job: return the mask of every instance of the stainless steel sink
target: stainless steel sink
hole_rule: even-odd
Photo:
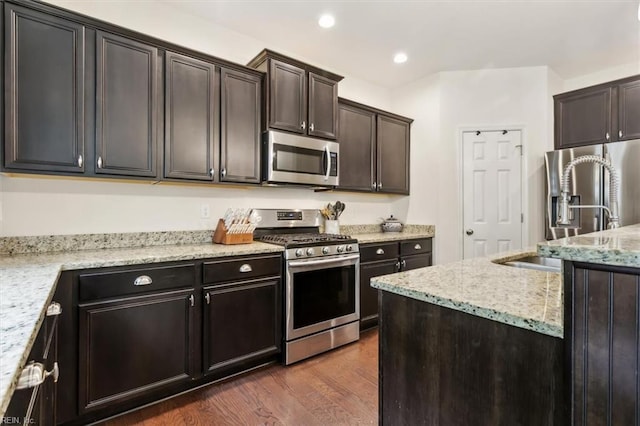
[[[500,264],[508,266],[538,270],[548,272],[552,272],[561,273],[561,259],[541,257],[539,256],[528,256],[525,257],[508,261]]]

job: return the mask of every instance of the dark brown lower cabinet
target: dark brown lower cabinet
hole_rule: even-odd
[[[580,263],[565,262],[565,350],[570,356],[567,372],[570,385],[568,394],[571,404],[571,425],[640,425],[640,269]]]
[[[381,290],[379,349],[379,425],[420,425],[439,426],[498,425],[562,426],[566,424],[563,396],[563,343],[562,339],[527,330]]]
[[[195,310],[194,289],[184,289],[153,294],[79,304],[79,409],[81,413],[133,399],[170,385],[191,380],[195,337],[193,331]]]
[[[370,285],[371,279],[378,276],[425,267],[432,265],[432,243],[430,238],[421,238],[379,243],[362,244],[360,248],[361,259],[360,272],[360,331],[376,326],[378,322],[378,297],[379,291]]]
[[[279,278],[266,279],[227,284],[204,288],[204,340],[203,344],[204,356],[204,371],[206,375],[223,376],[234,373],[259,364],[280,351],[281,327]]]
[[[31,376],[32,386],[20,388],[15,391],[7,408],[0,421],[1,425],[21,425],[52,426],[56,424],[56,407],[57,385],[59,375],[58,358],[58,336],[59,304],[54,302],[48,312],[34,342],[23,374],[27,371],[38,371],[43,373],[41,384],[37,384],[36,377]],[[34,367],[41,367],[41,370],[30,370]]]

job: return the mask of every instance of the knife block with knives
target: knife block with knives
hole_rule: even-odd
[[[248,211],[229,209],[223,218],[219,219],[213,235],[213,243],[232,245],[230,244],[247,244],[253,242],[253,232],[255,228],[255,223],[250,220],[251,216],[252,210]]]

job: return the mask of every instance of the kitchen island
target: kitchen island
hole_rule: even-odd
[[[536,253],[529,250],[489,258],[473,259],[375,278],[371,286],[380,289],[380,423],[446,425],[487,424],[549,425],[582,424],[582,414],[595,423],[610,419],[616,424],[638,424],[640,296],[640,224],[613,230],[538,244],[537,254],[564,259],[563,274],[510,267],[500,264]],[[588,338],[583,353],[577,349],[586,342],[580,338]]]
[[[565,321],[564,334],[564,348],[566,356],[565,372],[568,379],[567,404],[570,409],[570,425],[590,424],[640,425],[640,224],[615,229],[551,241],[538,244],[538,254],[563,260]]]

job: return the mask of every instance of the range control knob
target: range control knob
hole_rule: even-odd
[[[345,250],[344,246],[338,246],[337,248],[337,252],[340,253],[344,252],[344,248]]]
[[[329,247],[323,247],[322,249],[322,253],[326,255],[327,253],[328,255],[330,251]]]
[[[315,253],[314,249],[313,248],[309,248],[306,250],[306,254],[309,256],[313,256]]]
[[[295,252],[295,256],[298,257],[304,256],[303,255],[304,253],[302,249],[297,249]]]
[[[353,246],[351,245],[347,245],[346,247],[346,251],[349,252],[351,252],[353,250]]]

